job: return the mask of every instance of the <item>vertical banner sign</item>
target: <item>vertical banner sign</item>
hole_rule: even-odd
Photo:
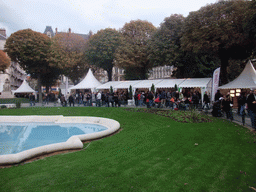
[[[69,88],[68,83],[68,77],[66,77],[65,90],[65,97],[67,97],[68,93],[68,86]]]
[[[212,88],[212,92],[211,96],[212,96],[211,100],[214,101],[214,98],[216,93],[218,89],[219,83],[220,69],[220,67],[216,69],[213,74]]]

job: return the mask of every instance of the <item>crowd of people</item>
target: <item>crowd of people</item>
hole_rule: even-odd
[[[119,107],[122,105],[127,105],[129,97],[127,91],[121,91],[117,92],[117,91],[112,93],[108,92],[102,92],[98,91],[100,92],[86,93],[84,93],[68,94],[66,97],[62,94],[59,99],[60,102],[62,106],[71,106],[75,106],[75,104],[79,106],[81,105],[86,106],[94,106],[94,105],[98,107],[104,106],[107,107]]]
[[[78,105],[78,106],[82,105],[87,106],[95,106],[99,107],[103,106],[108,107],[119,107],[122,105],[127,106],[129,98],[134,100],[136,107],[140,107],[145,106],[148,108],[154,107],[159,108],[168,108],[176,110],[186,110],[192,107],[197,108],[202,104],[200,92],[196,91],[192,92],[193,93],[187,92],[172,91],[158,90],[155,94],[151,91],[146,91],[146,92],[136,90],[133,96],[129,96],[128,91],[116,91],[112,93],[108,92],[101,92],[101,91],[90,93],[72,93],[65,96],[61,93],[57,99],[62,106],[73,106]],[[52,95],[45,93],[43,96],[43,103],[47,105],[52,99]],[[206,92],[204,96],[203,104],[209,108],[209,104],[210,102],[209,97]]]
[[[196,91],[192,92],[194,93],[186,92],[173,91],[169,90],[168,91],[162,90],[158,90],[155,94],[151,91],[144,92],[140,91],[136,91],[134,95],[134,99],[136,107],[137,106],[147,106],[147,108],[155,107],[160,108],[170,108],[176,110],[186,110],[192,107],[197,108],[198,108],[200,103],[201,103],[201,96],[200,92]]]
[[[247,95],[246,92],[242,92],[238,98],[238,111],[237,109],[238,115],[242,116],[242,121],[244,125],[244,118],[247,112],[248,113],[249,117],[250,115],[252,128],[256,131],[256,89],[250,91]],[[212,115],[216,117],[222,116],[224,112],[226,114],[226,118],[232,120],[234,119],[232,109],[233,105],[233,101],[231,96],[229,92],[225,95],[222,95],[219,89],[215,95],[213,106]]]
[[[169,91],[161,90],[157,90],[156,94],[151,91],[142,91],[136,90],[133,96],[134,101],[136,106],[139,107],[145,106],[148,108],[156,107],[154,108],[169,108],[175,110],[187,110],[192,108],[196,109],[200,107],[203,109],[211,109],[210,100],[210,94],[209,96],[206,90],[203,96],[203,100],[201,102],[201,94],[199,91],[195,91],[191,92],[187,91],[182,92],[167,90]],[[65,97],[62,93],[57,99],[60,102],[62,106],[74,106],[76,105],[93,106],[102,107],[100,106],[111,107],[119,107],[122,105],[126,106],[128,104],[128,100],[133,98],[129,95],[127,91],[116,91],[112,93],[108,92],[100,92],[86,93],[77,93],[69,94]],[[248,95],[244,92],[241,93],[238,99],[238,114],[244,117],[247,112],[251,119],[252,126],[256,131],[256,88],[253,92],[253,89]],[[225,114],[227,119],[233,120],[233,112],[232,114],[233,101],[230,92],[223,96],[218,89],[214,97],[214,101],[212,105],[212,115],[218,117],[223,116],[223,112]],[[47,93],[43,95],[43,103],[47,104],[51,101],[55,101],[55,95]],[[35,105],[35,96],[32,92],[29,96],[31,106]]]

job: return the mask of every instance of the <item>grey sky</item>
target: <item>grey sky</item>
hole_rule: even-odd
[[[136,19],[147,20],[157,27],[163,21],[165,17],[168,17],[172,14],[180,14],[187,16],[191,11],[195,11],[208,4],[217,2],[214,0],[157,0],[159,1],[153,0],[124,0],[120,1],[112,0],[97,0],[93,1],[77,0],[0,0],[0,28],[6,28],[8,36],[19,30],[29,28],[35,31],[44,32],[46,26],[52,26],[53,30],[58,27],[58,31],[67,31],[69,27],[73,32],[87,34],[91,29],[95,34],[99,29],[104,29],[109,27],[118,29],[123,27],[124,24]]]

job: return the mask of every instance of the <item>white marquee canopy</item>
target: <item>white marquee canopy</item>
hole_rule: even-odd
[[[16,93],[35,93],[36,91],[31,88],[26,81],[27,80],[24,80],[20,87],[17,89],[11,92]]]
[[[247,89],[245,88],[251,89],[256,88],[256,73],[255,69],[252,64],[250,60],[249,60],[246,65],[244,69],[240,75],[234,80],[230,82],[229,83],[219,87],[219,89]]]
[[[89,89],[93,90],[97,87],[101,85],[102,85],[94,76],[91,70],[90,68],[86,76],[81,82],[74,86],[69,89]]]
[[[128,89],[131,85],[133,89],[141,89],[145,88],[150,89],[153,83],[156,89],[157,88],[174,88],[176,83],[177,87],[185,88],[204,88],[206,89],[211,87],[212,85],[212,78],[189,78],[185,79],[167,79],[147,80],[140,80],[120,81],[110,81],[95,88],[100,90],[103,89],[110,89],[110,85],[111,86],[115,89]]]
[[[212,78],[188,78],[186,79],[178,85],[180,86],[178,87],[185,88],[201,88],[205,87],[206,88],[211,87],[212,82]]]

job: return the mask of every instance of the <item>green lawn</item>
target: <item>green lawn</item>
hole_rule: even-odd
[[[76,116],[94,116],[111,118],[120,122],[122,131],[115,135],[98,140],[92,141],[88,148],[76,152],[52,156],[37,161],[8,168],[0,169],[0,191],[72,191],[160,191],[226,191],[253,191],[250,187],[256,187],[256,170],[255,137],[245,128],[225,120],[219,119],[206,123],[182,123],[174,121],[170,118],[148,113],[127,111],[122,108],[95,108],[71,107],[61,108],[36,108],[4,109],[0,110],[0,115],[53,115]],[[88,145],[84,143],[84,148]]]

